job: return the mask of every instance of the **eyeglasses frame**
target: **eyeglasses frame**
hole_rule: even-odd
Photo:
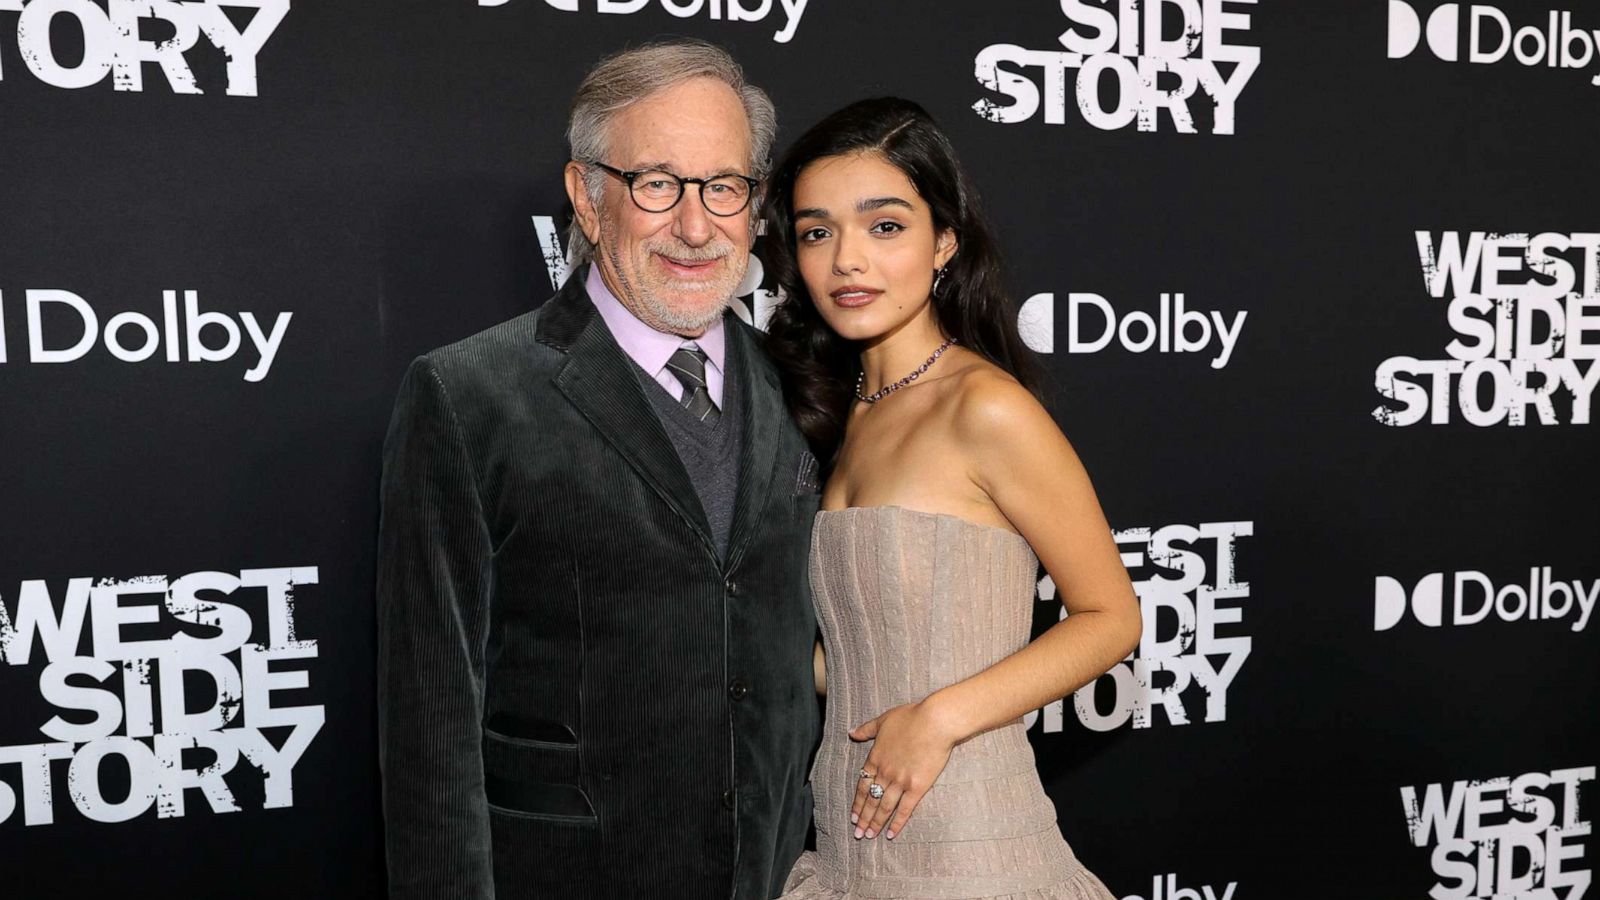
[[[735,172],[724,173],[704,178],[684,177],[659,169],[648,169],[625,171],[598,161],[591,161],[590,164],[623,180],[627,186],[630,199],[639,209],[648,213],[664,213],[673,210],[687,193],[686,185],[693,184],[698,186],[698,192],[702,205],[709,214],[723,218],[735,217],[748,209],[762,182],[758,179]],[[634,195],[634,182],[639,176],[654,171],[678,181],[678,195],[671,205],[661,210],[649,210]],[[707,183],[730,177],[738,178],[748,183],[750,190],[740,208],[731,212],[723,213],[713,210],[705,201],[703,190]]]

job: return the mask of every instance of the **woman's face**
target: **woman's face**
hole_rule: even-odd
[[[934,271],[945,264],[956,249],[953,233],[936,231],[929,208],[906,175],[874,153],[820,158],[803,168],[793,192],[796,250],[800,273],[821,316],[840,335],[848,340],[871,341],[893,333],[928,313]]]

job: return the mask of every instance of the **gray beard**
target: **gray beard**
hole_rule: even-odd
[[[732,296],[725,297],[717,306],[700,315],[690,316],[669,308],[631,283],[622,265],[614,244],[607,240],[602,250],[612,267],[620,292],[626,295],[623,299],[626,305],[638,315],[639,310],[646,312],[651,319],[645,323],[652,326],[663,325],[672,333],[693,332],[702,332],[721,317],[733,300]]]

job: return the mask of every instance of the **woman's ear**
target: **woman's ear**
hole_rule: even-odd
[[[943,268],[956,253],[958,249],[958,241],[954,230],[946,228],[940,232],[936,241],[935,264],[937,268]]]
[[[598,243],[598,214],[590,198],[584,179],[585,167],[576,161],[569,161],[564,170],[565,188],[574,211],[574,216],[584,234],[592,244]]]

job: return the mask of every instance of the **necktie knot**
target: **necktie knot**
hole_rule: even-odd
[[[715,424],[720,413],[710,396],[705,375],[706,354],[697,345],[690,343],[682,346],[669,357],[667,365],[684,389],[680,404],[703,423]]]
[[[695,386],[705,386],[705,371],[706,355],[696,344],[685,344],[673,353],[667,363],[687,391]]]

